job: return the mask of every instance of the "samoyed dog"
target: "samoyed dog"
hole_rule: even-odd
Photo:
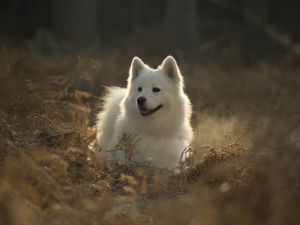
[[[98,114],[98,118],[96,126],[97,130],[97,134],[96,141],[101,149],[99,157],[107,161],[112,160],[117,160],[120,164],[130,160],[143,163],[148,163],[152,166],[158,168],[171,170],[179,166],[184,159],[184,152],[191,143],[193,136],[193,132],[190,122],[192,109],[190,101],[184,90],[184,86],[183,77],[175,60],[171,55],[163,60],[161,65],[154,69],[143,63],[140,58],[134,57],[130,67],[127,88],[111,87],[108,91],[104,98],[103,110]],[[132,143],[127,145],[131,150],[122,148],[122,141],[126,140]]]

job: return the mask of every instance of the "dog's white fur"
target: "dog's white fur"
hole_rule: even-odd
[[[127,88],[112,87],[108,89],[108,93],[104,98],[104,106],[102,112],[99,113],[97,124],[97,143],[101,148],[100,157],[107,160],[114,158],[121,162],[125,160],[124,155],[124,151],[114,151],[121,138],[125,135],[136,140],[135,146],[136,152],[131,160],[141,162],[150,161],[153,167],[172,169],[178,166],[184,149],[189,146],[192,140],[193,136],[190,120],[192,110],[189,98],[184,92],[184,87],[183,78],[175,60],[172,56],[168,56],[157,69],[153,69],[143,63],[138,57],[134,57],[130,67]],[[143,116],[137,103],[139,97],[146,98],[145,108],[150,110],[162,105],[160,109],[150,115]],[[153,92],[153,87],[159,88],[160,92]],[[137,90],[140,86],[142,90]]]

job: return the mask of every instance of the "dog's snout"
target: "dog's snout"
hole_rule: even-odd
[[[138,105],[144,105],[146,101],[146,98],[144,97],[139,97],[137,100]]]

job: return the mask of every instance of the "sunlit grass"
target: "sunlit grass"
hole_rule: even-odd
[[[132,162],[115,168],[108,168],[96,159],[95,151],[100,149],[89,147],[95,136],[95,132],[92,128],[95,112],[101,108],[101,103],[97,104],[98,98],[103,90],[103,85],[125,85],[126,75],[131,58],[117,51],[97,54],[89,52],[78,54],[67,54],[50,57],[43,56],[31,49],[17,51],[10,47],[1,49],[0,58],[0,148],[0,224],[225,224],[296,224],[299,220],[299,184],[300,160],[298,152],[299,144],[299,77],[299,67],[288,63],[264,64],[249,68],[233,62],[229,67],[215,61],[206,65],[180,60],[186,79],[186,89],[192,100],[194,107],[193,125],[195,132],[195,139],[192,145],[193,157],[193,164],[179,174]],[[133,147],[127,141],[127,148]]]

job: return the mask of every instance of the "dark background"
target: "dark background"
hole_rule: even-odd
[[[90,0],[83,1],[79,0],[58,0],[48,1],[30,0],[26,1],[18,0],[0,1],[0,36],[17,44],[26,39],[32,40],[41,39],[51,46],[48,42],[53,43],[63,43],[78,48],[86,48],[95,43],[100,43],[107,46],[126,42],[128,46],[142,43],[141,47],[150,50],[159,45],[163,52],[171,52],[180,51],[189,55],[202,48],[204,43],[214,40],[221,42],[232,41],[246,52],[245,57],[250,60],[257,58],[273,58],[277,55],[281,55],[286,48],[279,37],[270,36],[266,31],[270,25],[288,37],[288,44],[299,41],[300,37],[299,25],[300,17],[300,2],[296,0],[225,0],[188,0],[184,1],[176,0]],[[251,16],[244,15],[246,11],[251,12]]]

